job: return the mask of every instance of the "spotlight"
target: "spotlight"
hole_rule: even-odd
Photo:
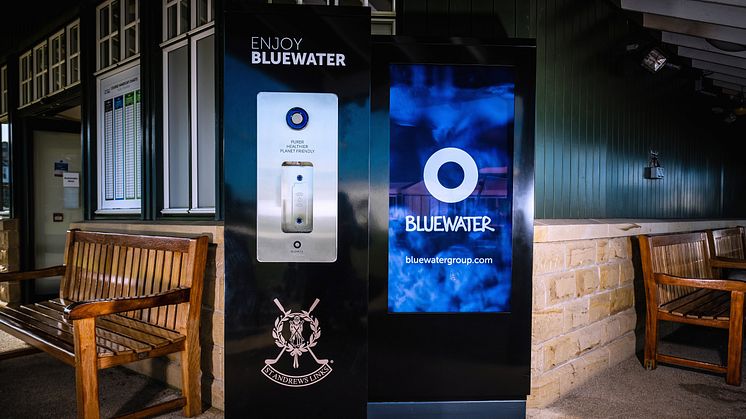
[[[660,70],[666,63],[667,59],[660,51],[655,48],[652,48],[643,59],[641,65],[648,70],[654,73]]]

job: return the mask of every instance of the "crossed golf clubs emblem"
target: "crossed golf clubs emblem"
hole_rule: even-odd
[[[318,359],[312,349],[316,344],[321,335],[321,329],[317,318],[310,315],[321,300],[316,299],[308,310],[302,310],[299,312],[293,312],[284,308],[276,297],[273,301],[282,314],[275,321],[272,336],[274,337],[276,345],[281,348],[277,357],[273,359],[266,359],[264,364],[269,365],[277,363],[286,351],[293,357],[293,367],[297,369],[299,365],[298,359],[303,353],[308,352],[320,366],[330,363],[328,359]],[[307,341],[302,334],[305,323],[310,323],[311,334]],[[289,328],[291,334],[289,339],[284,338],[283,331],[285,323],[289,323]]]

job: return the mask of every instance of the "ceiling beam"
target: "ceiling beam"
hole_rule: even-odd
[[[725,82],[717,80],[713,80],[713,86],[720,87],[726,89],[728,89],[734,91],[743,91],[746,87],[746,86],[742,86],[737,84]]]
[[[644,13],[643,16],[643,26],[647,28],[690,35],[698,37],[720,40],[744,45],[746,42],[746,29],[725,26],[696,21]]]
[[[688,35],[663,31],[662,34],[662,42],[675,45],[688,47],[692,48],[726,55],[730,55],[746,59],[746,51],[742,52],[734,52],[722,50],[708,43],[705,39]]]
[[[741,68],[733,67],[711,62],[692,59],[692,67],[704,70],[728,75],[737,77],[746,78],[746,68]]]
[[[746,86],[746,78],[735,77],[718,73],[714,73],[704,76],[711,79],[743,86]]]
[[[729,5],[688,0],[621,0],[621,7],[626,10],[653,14],[726,26],[741,28],[746,28],[746,7],[741,7]]]
[[[699,50],[686,47],[678,47],[678,55],[682,57],[686,57],[703,61],[707,61],[738,68],[746,68],[746,58],[735,57],[733,56]]]

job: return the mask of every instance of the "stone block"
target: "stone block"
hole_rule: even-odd
[[[600,289],[613,289],[619,287],[620,267],[621,266],[617,263],[601,265],[599,269],[600,273]]]
[[[591,268],[583,269],[575,271],[577,284],[577,291],[579,296],[587,295],[593,293],[598,289],[600,280],[598,267],[593,267]]]
[[[543,372],[543,346],[539,345],[532,345],[531,360],[531,375],[533,381],[540,376]]]
[[[558,272],[566,268],[565,257],[565,245],[562,243],[535,243],[533,253],[533,273],[536,275],[547,273]]]
[[[549,298],[547,284],[547,279],[551,276],[546,275],[533,277],[532,289],[533,311],[537,311],[542,310],[548,306],[549,302]]]
[[[609,240],[608,252],[608,256],[610,261],[616,259],[629,259],[630,251],[630,242],[628,237],[621,237],[619,238],[614,238]]]
[[[629,309],[622,312],[617,315],[620,321],[620,325],[621,335],[635,330],[637,320],[636,313],[633,307]]]
[[[611,312],[611,304],[610,300],[611,296],[611,292],[607,292],[599,294],[592,295],[589,300],[589,321],[594,322],[609,317]]]
[[[621,328],[621,321],[617,315],[606,322],[606,329],[609,342],[612,341],[619,337],[622,333]]]
[[[595,263],[597,250],[596,245],[596,241],[592,240],[580,240],[582,241],[567,242],[567,266],[570,268],[589,266]]]
[[[582,378],[582,382],[584,382],[605,370],[609,367],[609,351],[605,348],[601,348],[584,355],[580,360],[579,365],[580,375]]]
[[[581,299],[583,300],[573,301],[564,305],[564,331],[567,332],[589,324],[589,312],[588,308],[589,303],[589,299]]]
[[[16,281],[10,282],[0,282],[0,302],[7,303],[21,303],[21,289],[20,282]]]
[[[608,262],[609,258],[609,239],[601,239],[597,241],[597,258],[596,256],[597,263],[602,264]]]
[[[564,272],[566,273],[556,274],[547,278],[547,287],[549,292],[548,305],[552,305],[557,304],[577,296],[577,291],[576,289],[577,283],[574,272]]]
[[[602,322],[598,322],[576,332],[578,337],[579,350],[583,352],[591,350],[603,344],[608,341],[606,325]]]
[[[633,264],[631,260],[624,260],[620,265],[620,285],[631,284],[634,280],[635,274]]]
[[[632,286],[626,286],[626,287],[615,289],[617,290],[612,291],[611,300],[611,314],[615,314],[625,310],[633,306],[634,302],[634,295]]]
[[[532,318],[532,342],[537,343],[545,341],[561,334],[563,330],[563,309],[559,307],[540,311],[534,312]]]
[[[617,364],[635,355],[636,338],[633,332],[628,332],[607,345],[609,353],[609,365],[612,366]]]
[[[544,370],[547,371],[572,359],[578,356],[581,351],[577,337],[572,335],[567,335],[556,339],[548,343],[544,347]]]
[[[527,406],[533,408],[546,406],[556,400],[560,397],[560,382],[559,375],[554,374],[546,374],[537,380],[532,380],[531,392],[527,399]]]

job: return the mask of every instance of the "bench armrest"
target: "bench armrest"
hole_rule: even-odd
[[[746,292],[746,282],[734,280],[699,278],[688,278],[660,273],[655,273],[654,276],[655,282],[660,284],[701,288],[718,290],[732,292]]]
[[[716,268],[743,269],[746,270],[746,260],[737,258],[730,258],[724,257],[716,256],[710,258],[711,267]]]
[[[0,282],[15,281],[34,279],[51,277],[64,275],[66,270],[65,266],[60,265],[52,267],[28,271],[18,272],[0,273]]]
[[[64,312],[67,318],[71,320],[77,320],[111,314],[180,303],[189,302],[190,294],[190,288],[178,288],[164,292],[143,296],[93,300],[74,302],[65,307]]]

